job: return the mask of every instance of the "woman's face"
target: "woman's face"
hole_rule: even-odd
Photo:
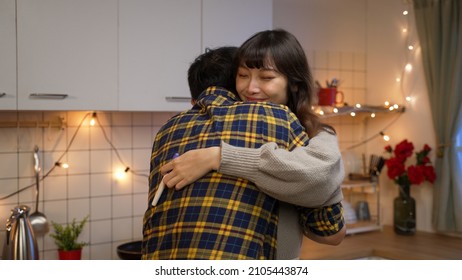
[[[244,101],[271,102],[273,103],[286,105],[288,101],[287,93],[288,81],[287,77],[273,68],[272,67],[264,68],[249,68],[242,64],[238,69],[236,80],[236,88],[240,98]]]

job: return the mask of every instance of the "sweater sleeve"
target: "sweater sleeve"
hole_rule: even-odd
[[[343,197],[340,185],[344,177],[344,168],[336,136],[323,131],[311,139],[308,146],[298,147],[291,151],[280,148],[274,143],[268,143],[256,149],[236,147],[223,142],[221,148],[221,162],[218,172],[247,179],[255,183],[261,191],[281,201],[305,207],[317,207],[335,204],[341,201]]]

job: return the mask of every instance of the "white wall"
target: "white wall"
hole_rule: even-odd
[[[274,28],[283,28],[295,34],[307,53],[315,78],[322,81],[330,75],[341,75],[354,81],[345,80],[342,88],[345,92],[345,101],[351,104],[358,102],[370,105],[382,105],[384,100],[405,105],[407,110],[394,122],[396,115],[361,121],[331,120],[338,131],[342,150],[355,143],[375,135],[386,128],[385,132],[392,137],[389,144],[394,145],[404,139],[411,141],[418,150],[426,143],[435,149],[435,137],[431,119],[422,66],[420,62],[420,49],[410,52],[406,50],[408,39],[413,43],[417,37],[412,14],[412,7],[403,0],[273,0]],[[358,75],[352,76],[327,64],[327,71],[321,72],[317,64],[317,55],[324,51],[328,60],[339,55],[351,54],[355,57],[365,57],[364,90]],[[433,191],[431,184],[425,183],[418,186],[412,186],[412,194],[417,203],[417,230],[432,231],[431,218]],[[397,186],[386,176],[386,166],[380,177],[382,224],[392,225],[393,206],[393,198],[397,196]],[[353,151],[357,154],[382,154],[385,143],[379,136]],[[396,78],[401,76],[403,67],[408,62],[413,62],[414,71],[404,76],[400,83],[396,82]],[[402,15],[402,10],[410,8],[411,13],[408,18]],[[404,99],[405,95],[411,95],[412,101],[407,103]],[[355,66],[351,71],[357,74],[362,70]],[[402,33],[402,28],[408,26],[408,35]],[[364,126],[366,130],[361,130],[356,126]],[[392,126],[386,127],[393,122]],[[321,76],[327,73],[326,77]]]

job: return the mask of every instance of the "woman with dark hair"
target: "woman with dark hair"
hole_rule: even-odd
[[[344,176],[343,166],[336,136],[333,128],[321,122],[311,107],[314,93],[312,77],[304,51],[296,38],[290,33],[284,30],[271,30],[257,33],[242,44],[238,51],[236,59],[236,90],[243,102],[269,102],[286,105],[296,115],[311,139],[309,145],[290,151],[279,149],[275,143],[268,143],[257,149],[234,147],[222,141],[221,146],[189,151],[160,168],[166,185],[170,188],[180,189],[200,178],[212,170],[250,180],[256,184],[260,190],[280,201],[279,213],[277,259],[298,259],[303,234],[314,241],[327,244],[336,245],[342,241],[346,231],[343,218],[341,201],[343,197],[340,186]]]

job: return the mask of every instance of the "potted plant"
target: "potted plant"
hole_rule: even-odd
[[[77,240],[89,218],[87,215],[80,223],[77,223],[75,217],[71,223],[64,226],[56,223],[52,221],[51,223],[55,232],[49,235],[55,240],[55,243],[58,247],[59,260],[80,260],[82,248],[88,244],[84,242],[78,242]]]

